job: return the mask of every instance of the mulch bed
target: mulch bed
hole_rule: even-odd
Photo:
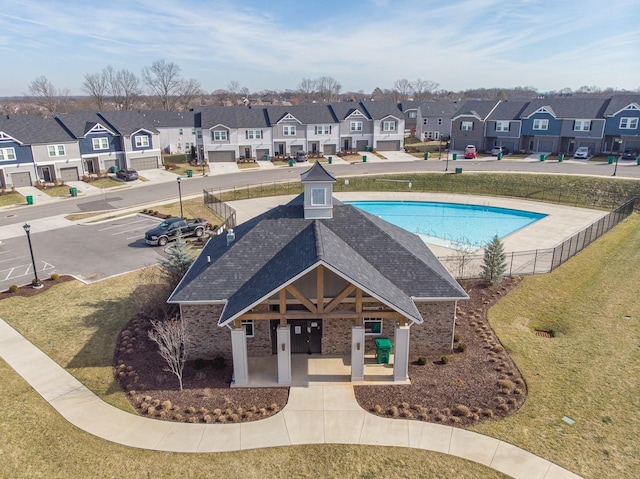
[[[489,287],[479,280],[466,280],[460,282],[469,295],[471,300],[459,302],[456,323],[456,339],[454,353],[448,355],[444,362],[442,357],[428,357],[425,365],[420,365],[417,357],[410,358],[409,374],[411,381],[411,386],[358,386],[354,388],[356,397],[360,405],[366,410],[383,417],[396,417],[446,423],[452,425],[467,426],[496,418],[505,417],[520,408],[526,397],[526,385],[522,376],[507,352],[498,341],[486,318],[487,310],[520,282],[520,277],[504,278],[499,285]]]
[[[472,299],[458,303],[455,351],[448,356],[445,365],[440,357],[429,357],[424,365],[418,364],[418,357],[412,357],[409,370],[412,385],[386,386],[358,386],[354,388],[357,400],[364,409],[382,417],[395,417],[466,426],[511,414],[522,405],[526,397],[526,386],[519,371],[494,334],[486,319],[486,311],[520,282],[520,277],[506,278],[497,286],[487,287],[479,280],[460,281]],[[227,363],[217,369],[213,361],[190,361],[184,366],[184,391],[179,391],[177,377],[163,369],[167,366],[157,352],[157,346],[148,338],[149,320],[139,314],[130,321],[120,335],[114,358],[114,374],[133,405],[140,414],[160,419],[185,422],[217,422],[222,423],[252,421],[274,415],[287,404],[289,388],[230,388],[232,365]]]
[[[74,280],[73,276],[60,275],[56,281],[50,278],[40,279],[43,287],[38,289],[34,288],[30,285],[24,285],[17,288],[16,292],[12,293],[7,290],[0,292],[0,300],[16,296],[29,297],[37,295],[47,290],[56,284]]]

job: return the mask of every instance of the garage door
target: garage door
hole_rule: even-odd
[[[24,172],[20,173],[11,173],[11,180],[14,187],[19,187],[32,186],[31,177],[29,172]]]
[[[336,153],[336,145],[334,144],[325,144],[324,147],[323,154],[326,155],[335,155]]]
[[[70,167],[68,168],[61,168],[60,171],[60,176],[63,181],[77,181],[79,180],[79,176],[77,167]]]
[[[113,159],[115,160],[105,160],[104,162],[104,166],[107,171],[113,166],[118,167],[117,160]]]
[[[130,160],[130,166],[134,169],[140,171],[140,170],[157,169],[158,165],[157,158],[155,157],[144,157],[142,158],[136,158]]]
[[[208,160],[210,163],[219,162],[235,162],[235,151],[209,151],[208,154]]]
[[[356,143],[356,149],[359,151],[365,151],[365,150],[368,145],[368,141],[366,140],[357,140]]]
[[[538,147],[537,151],[542,152],[552,152],[553,150],[553,144],[554,144],[553,140],[539,140],[538,143]]]
[[[399,151],[400,149],[400,140],[396,140],[392,141],[378,141],[377,144],[376,149],[380,151]]]
[[[258,149],[256,150],[257,160],[265,160],[268,154],[269,154],[269,150],[267,149]]]

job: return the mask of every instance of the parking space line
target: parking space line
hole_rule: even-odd
[[[147,219],[142,219],[140,220],[134,221],[127,223],[123,223],[115,225],[113,225],[103,228],[97,230],[100,232],[105,231],[110,229],[119,228],[124,226],[128,226],[133,224],[145,222],[149,222],[149,220]]]
[[[129,229],[114,233],[110,234],[113,236],[114,236],[131,232],[132,231],[143,231],[139,228],[131,228],[133,229]]]

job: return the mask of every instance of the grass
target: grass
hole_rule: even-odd
[[[111,178],[101,178],[91,182],[90,185],[95,187],[98,188],[110,188],[120,186],[122,186],[124,183],[120,181],[115,180]]]
[[[403,174],[349,177],[349,184],[345,185],[344,179],[340,178],[334,185],[335,192],[359,191],[408,191],[408,183],[388,180],[412,180],[412,192],[434,192],[514,197],[524,199],[591,208],[613,209],[632,197],[640,197],[640,181],[615,178],[553,175],[507,174],[509,175],[477,173],[460,175],[436,173],[407,173]],[[217,195],[224,201],[228,201],[286,194],[297,194],[303,192],[299,180],[288,183],[273,183],[260,185],[250,188],[237,189]],[[455,163],[449,168],[454,169]]]
[[[182,176],[188,176],[187,171],[191,170],[193,176],[202,176],[202,166],[200,165],[192,166],[187,163],[176,163],[171,166],[168,170],[172,173]],[[209,174],[210,170],[208,165],[205,165],[205,175]]]
[[[11,192],[4,194],[0,195],[0,206],[6,206],[23,203],[26,203],[26,198],[19,193],[15,192]]]
[[[183,200],[182,207],[185,217],[190,218],[205,218],[213,225],[221,225],[224,221],[205,205],[202,198],[194,198],[187,200]],[[168,214],[174,217],[180,217],[180,202],[175,202],[162,205],[157,205],[153,207],[153,210],[165,215]]]
[[[242,170],[247,169],[252,169],[259,168],[259,166],[256,162],[252,162],[246,163],[247,162],[243,163],[237,163],[238,169]]]
[[[53,197],[57,197],[70,196],[70,187],[65,185],[61,186],[55,186],[49,187],[45,189],[39,190],[41,191],[49,196]]]
[[[551,274],[526,277],[517,289],[490,310],[489,320],[504,345],[510,352],[527,380],[529,395],[522,409],[506,420],[477,426],[476,431],[508,441],[559,464],[588,478],[611,477],[632,479],[637,476],[637,440],[640,429],[640,357],[637,352],[640,341],[640,305],[634,285],[640,284],[640,215],[633,215]],[[555,339],[546,339],[533,335],[533,329],[554,331]],[[565,415],[577,422],[570,426],[561,420]]]

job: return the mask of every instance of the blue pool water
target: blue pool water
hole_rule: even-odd
[[[496,234],[502,238],[546,216],[542,214],[519,210],[485,206],[450,203],[407,201],[350,201],[345,202],[422,237],[426,242],[459,249],[471,249],[483,247],[492,240]]]

